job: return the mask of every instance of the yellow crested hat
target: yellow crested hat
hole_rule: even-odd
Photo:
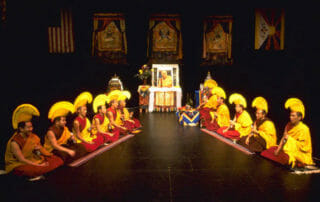
[[[119,101],[118,100],[119,98],[122,94],[120,90],[114,90],[110,92],[107,96],[108,100],[107,98],[107,103],[109,103],[113,100]]]
[[[212,89],[211,93],[214,95],[215,94],[219,97],[224,97],[222,98],[226,99],[226,94],[224,90],[220,87],[216,87]]]
[[[218,86],[217,82],[216,81],[212,79],[209,79],[204,82],[204,87],[207,87],[211,89]]]
[[[121,95],[119,96],[118,100],[124,100],[132,98],[131,97],[131,93],[129,91],[125,90],[126,91],[121,91]]]
[[[300,112],[302,114],[302,118],[306,117],[305,116],[305,108],[302,101],[300,99],[296,98],[289,98],[285,103],[285,107],[286,109],[290,108],[290,110],[296,112]]]
[[[30,104],[20,104],[14,111],[12,117],[12,125],[14,129],[17,129],[20,122],[24,122],[29,121],[32,119],[32,116],[40,116],[40,114],[37,108],[34,106]]]
[[[108,97],[104,94],[100,94],[96,96],[93,101],[93,110],[96,114],[97,113],[99,105],[100,106],[105,105],[108,99]]]
[[[265,110],[266,113],[268,113],[268,104],[265,98],[264,98],[260,96],[258,97],[256,97],[253,101],[252,103],[252,107],[255,107],[260,110]]]
[[[62,116],[67,116],[67,115],[69,112],[74,113],[75,109],[74,110],[74,106],[71,102],[65,101],[60,101],[51,106],[50,110],[49,108],[48,118],[52,121],[56,118]]]
[[[241,94],[235,93],[233,94],[229,97],[229,103],[232,104],[238,104],[243,105],[244,108],[248,107],[247,106],[246,100]]]
[[[83,92],[79,95],[77,97],[74,102],[74,107],[76,111],[79,107],[84,106],[88,103],[91,103],[93,98],[91,93],[86,91],[84,92]]]

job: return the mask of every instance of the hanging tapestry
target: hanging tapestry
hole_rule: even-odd
[[[203,44],[202,65],[219,65],[232,64],[233,60],[231,55],[232,45],[232,26],[233,20],[232,16],[208,16],[204,21]]]
[[[159,63],[157,64],[166,63],[179,63],[182,58],[182,45],[181,24],[180,15],[168,14],[156,14],[151,16],[149,20],[148,43],[147,56],[149,60],[148,63]]]
[[[6,22],[7,16],[7,1],[5,0],[0,0],[0,19],[1,17],[0,21],[0,25],[3,24],[7,23]]]
[[[93,24],[92,47],[92,56],[94,56],[99,60],[105,63],[114,64],[126,64],[127,49],[127,45],[125,25],[125,18],[123,14],[115,13],[96,13],[93,17]]]
[[[256,9],[255,12],[255,50],[283,50],[284,48],[284,34],[285,24],[284,11],[279,9]]]
[[[58,19],[59,22],[52,26],[50,24],[48,27],[48,49],[49,53],[54,54],[52,53],[56,54],[73,53],[75,49],[74,39],[73,26],[72,12],[70,10],[66,9],[61,9],[59,14],[56,19]],[[53,18],[55,17],[51,16],[49,16]]]

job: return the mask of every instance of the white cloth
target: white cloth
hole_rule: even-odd
[[[150,87],[149,90],[150,91],[149,98],[149,112],[153,112],[154,108],[154,102],[155,92],[167,92],[171,91],[172,92],[176,92],[176,100],[175,107],[177,108],[181,107],[181,104],[182,92],[181,88],[174,87],[170,88],[162,87],[164,88],[154,87]]]

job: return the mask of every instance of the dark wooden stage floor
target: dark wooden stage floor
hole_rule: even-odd
[[[7,176],[0,176],[1,184],[0,201],[38,201],[318,201],[320,178],[320,174],[306,175],[296,175],[291,173],[286,169],[256,155],[249,156],[210,136],[200,131],[199,127],[183,127],[178,125],[175,113],[152,113],[143,115],[140,118],[144,126],[143,132],[98,156],[81,166],[76,168],[62,167],[47,175],[45,180],[30,182]]]

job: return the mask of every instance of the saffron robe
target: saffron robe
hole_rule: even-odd
[[[206,124],[207,129],[210,130],[216,131],[221,127],[228,127],[230,123],[230,115],[228,107],[224,104],[223,104],[219,106],[218,107],[216,111],[217,112],[210,111],[210,114],[211,120],[214,120],[214,122],[211,121],[207,123]]]
[[[288,138],[283,148],[283,151],[280,152],[278,156],[275,156],[273,152],[278,148],[276,147],[272,147],[262,152],[261,155],[265,157],[280,163],[283,164],[291,165],[291,167],[295,167],[297,165],[314,165],[312,158],[312,145],[310,131],[307,125],[300,121],[297,125],[292,127],[291,123],[286,124],[286,129],[288,134]],[[287,157],[285,160],[280,157],[283,156],[286,155]]]
[[[82,142],[81,140],[76,137],[77,143],[79,143],[83,144],[88,152],[90,152],[95,151],[98,147],[104,143],[104,137],[98,134],[91,134],[90,129],[91,131],[91,124],[88,118],[84,118],[84,119],[78,116],[76,119],[79,123],[80,129],[80,134],[83,139],[88,142],[93,142],[93,144],[90,144]],[[74,132],[75,134],[75,131]]]
[[[19,134],[15,133],[8,141],[6,150],[5,155],[5,169],[7,173],[12,172],[17,175],[21,176],[25,176],[32,177],[39,176],[45,173],[49,172],[62,165],[63,161],[58,157],[45,150],[43,147],[40,149],[41,155],[37,155],[34,151],[36,146],[40,144],[40,138],[34,134],[30,134],[26,140]],[[29,160],[35,163],[39,164],[45,161],[48,161],[48,166],[37,166],[24,163],[19,161],[11,150],[11,141],[15,141],[19,146],[24,157]]]
[[[238,140],[242,137],[248,135],[251,131],[251,126],[253,122],[248,112],[244,110],[241,114],[236,114],[236,122],[234,128],[235,129],[230,129],[224,133],[222,131],[228,127],[223,127],[219,128],[217,132],[223,136],[229,138]]]

